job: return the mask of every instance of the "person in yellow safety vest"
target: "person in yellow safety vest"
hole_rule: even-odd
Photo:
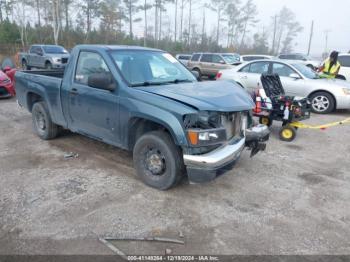
[[[320,77],[325,78],[336,78],[339,72],[341,65],[338,60],[338,53],[337,51],[333,51],[328,59],[327,58],[321,67],[320,66],[319,72],[321,72],[321,73]]]

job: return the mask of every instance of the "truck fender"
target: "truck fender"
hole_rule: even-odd
[[[152,122],[159,125],[165,129],[169,132],[173,139],[175,144],[179,146],[188,146],[188,142],[183,128],[179,120],[172,114],[164,110],[160,110],[148,104],[149,108],[143,108],[142,112],[131,112],[127,127],[126,134],[130,134],[135,126],[135,122],[138,120],[142,120]],[[128,137],[128,143],[132,142],[129,141],[130,137]],[[156,110],[157,114],[153,111]]]

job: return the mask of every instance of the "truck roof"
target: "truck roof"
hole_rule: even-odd
[[[99,49],[108,50],[137,50],[154,51],[159,51],[164,52],[163,50],[151,48],[138,46],[124,45],[78,45],[74,48],[84,49],[85,48]]]

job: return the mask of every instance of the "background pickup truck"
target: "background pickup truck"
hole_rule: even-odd
[[[36,71],[16,72],[16,89],[19,104],[25,107],[32,113],[34,130],[41,139],[54,139],[58,134],[59,126],[67,129],[133,152],[133,159],[136,172],[145,184],[163,190],[173,187],[186,172],[189,180],[196,183],[212,180],[224,170],[229,170],[238,159],[244,147],[252,148],[252,155],[265,148],[264,141],[268,140],[269,132],[265,126],[248,129],[250,124],[250,111],[254,106],[252,100],[242,88],[230,82],[198,82],[192,73],[188,70],[171,55],[160,50],[133,47],[115,46],[98,46],[82,45],[74,48],[65,71]]]
[[[19,59],[24,70],[29,70],[33,67],[42,69],[44,68],[48,70],[64,68],[68,62],[69,56],[68,51],[61,46],[53,45],[32,45],[29,50],[29,53],[19,53]]]

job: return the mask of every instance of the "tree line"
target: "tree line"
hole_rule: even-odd
[[[107,44],[117,44],[140,45],[159,48],[176,53],[183,52],[206,51],[273,54],[292,51],[295,37],[303,30],[292,11],[285,7],[277,14],[271,18],[271,23],[263,26],[259,22],[257,8],[253,0],[0,0],[0,44],[15,44],[24,47],[34,43],[53,44],[60,44],[69,48],[81,43],[94,44],[100,43]]]

